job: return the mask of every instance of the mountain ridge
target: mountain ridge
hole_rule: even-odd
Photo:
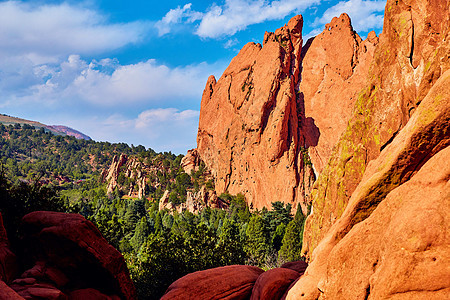
[[[36,128],[43,128],[51,132],[56,135],[66,135],[73,136],[78,139],[91,140],[91,138],[79,131],[64,125],[47,125],[39,122],[11,116],[4,114],[0,114],[0,123],[5,125],[26,124],[32,126]]]

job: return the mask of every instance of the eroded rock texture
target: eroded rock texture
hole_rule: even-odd
[[[351,196],[360,182],[366,169],[368,162],[378,157],[381,151],[387,147],[397,136],[417,110],[419,106],[436,82],[450,66],[449,23],[449,1],[388,1],[386,6],[383,32],[380,38],[369,73],[368,82],[359,94],[347,127],[337,143],[329,161],[318,180],[312,193],[313,213],[307,220],[305,231],[303,252],[309,255],[330,228],[343,213]],[[386,192],[410,178],[399,173],[387,184]],[[424,137],[420,144],[428,144],[427,137]],[[423,153],[425,162],[431,156]],[[420,165],[414,164],[410,167],[418,169]],[[445,95],[441,102],[449,101]],[[448,133],[440,132],[441,136],[448,136]],[[448,83],[443,83],[444,87],[448,89]],[[371,211],[375,206],[369,205]],[[441,143],[439,140],[431,143]]]
[[[9,286],[0,280],[0,299],[108,299],[112,300],[125,299],[136,299],[135,288],[129,276],[125,261],[120,253],[107,243],[95,226],[80,215],[39,211],[26,215],[22,221],[23,244],[19,257],[21,265],[27,269],[20,275],[10,279]],[[5,257],[0,256],[0,264],[5,267]],[[4,237],[0,229],[0,238]]]
[[[249,299],[254,285],[260,274],[265,272],[257,267],[238,265],[233,265],[195,272],[187,275],[179,279],[170,285],[166,292],[161,299],[171,300],[180,299],[196,299],[200,300],[219,299]]]
[[[359,90],[363,87],[375,46],[379,40],[372,32],[365,42],[353,31],[349,17],[345,13],[339,18],[334,18],[324,31],[302,49],[302,16],[296,16],[285,26],[272,33],[266,33],[263,45],[248,43],[233,60],[218,82],[213,76],[209,78],[202,98],[197,145],[197,152],[215,177],[216,191],[219,195],[224,192],[244,194],[251,208],[271,207],[271,203],[277,200],[293,204],[296,209],[299,204],[305,212],[312,185],[329,157],[332,147],[346,126]],[[332,97],[339,94],[338,100]]]
[[[218,194],[227,191],[232,194],[244,193],[250,206],[254,208],[270,207],[275,195],[287,202],[292,202],[299,197],[299,167],[298,156],[299,146],[298,121],[296,91],[296,83],[298,79],[302,39],[301,32],[303,19],[298,15],[285,26],[272,33],[265,33],[264,45],[248,43],[233,60],[217,83],[214,77],[209,78],[202,98],[197,143],[200,156],[215,177],[215,186]]]

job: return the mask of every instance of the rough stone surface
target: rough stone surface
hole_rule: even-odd
[[[331,228],[313,252],[311,262],[304,275],[292,290],[292,297],[304,294],[306,299],[316,299],[325,288],[328,269],[333,263],[330,259],[330,254],[338,244],[354,226],[363,221],[371,215],[380,203],[383,204],[390,192],[400,186],[408,184],[416,173],[426,177],[427,173],[441,179],[447,183],[450,177],[445,163],[449,162],[448,150],[442,150],[450,145],[450,70],[447,70],[437,81],[426,96],[421,102],[416,111],[407,124],[381,153],[377,159],[369,163],[361,182],[353,193],[345,210],[341,217]],[[440,217],[433,210],[427,211],[431,224],[427,221],[415,230],[427,235],[430,228],[446,231],[442,227],[448,226],[448,221],[441,224],[434,224]],[[438,182],[428,184],[436,189],[438,196],[429,198],[438,201],[437,197],[442,197],[448,203],[448,184],[439,188]],[[379,242],[375,232],[379,230],[373,222],[373,229],[366,231],[367,241],[372,243],[372,247],[376,248]],[[398,232],[396,236],[393,232],[389,239],[403,238],[402,232]],[[426,208],[428,199],[422,199],[418,204]],[[405,265],[398,264],[398,268],[408,268],[408,262],[404,261]],[[420,207],[413,206],[419,216],[422,212]],[[357,260],[365,256],[356,254],[352,259]],[[390,247],[388,238],[384,247]],[[430,163],[432,167],[426,167],[430,159]],[[409,212],[404,213],[413,219]],[[394,215],[396,207],[392,205]],[[447,251],[444,246],[440,251]],[[447,236],[446,244],[450,244]],[[403,197],[410,197],[409,193]],[[383,222],[377,226],[384,226]],[[388,223],[393,220],[384,220]],[[438,158],[433,157],[438,153]],[[372,230],[374,235],[372,241]]]
[[[254,285],[259,276],[264,271],[258,268],[250,266],[235,265],[222,267],[191,273],[179,279],[170,285],[163,297],[161,299],[167,300],[180,299],[199,299],[197,300],[208,299],[249,299]]]
[[[304,234],[303,253],[311,258],[311,253],[330,228],[342,215],[351,196],[361,180],[369,162],[379,156],[381,151],[389,145],[416,112],[419,105],[445,71],[450,68],[449,21],[450,12],[448,1],[444,0],[430,1],[401,1],[389,0],[386,5],[383,32],[380,38],[369,73],[368,82],[357,98],[352,116],[346,129],[336,145],[328,163],[319,177],[311,194],[313,209],[306,222]],[[401,182],[397,178],[396,183],[389,186],[394,187]]]
[[[369,217],[356,225],[326,255],[320,255],[315,259],[322,260],[323,270],[318,274],[317,262],[313,262],[315,269],[309,270],[289,292],[288,299],[317,299],[320,293],[323,298],[332,299],[446,299],[450,292],[450,233],[449,228],[450,208],[450,145],[430,159],[410,180],[389,192],[385,199],[381,202]],[[310,285],[311,276],[319,277],[315,287]],[[317,249],[324,249],[321,244]]]
[[[196,149],[191,149],[193,150],[188,150],[187,154],[185,155],[181,161],[181,167],[184,169],[185,173],[189,174],[193,171],[195,172],[199,170],[201,159]]]
[[[10,246],[6,231],[3,225],[3,218],[0,212],[0,281],[4,281],[8,283],[14,278],[18,270],[16,255],[10,250]]]
[[[253,208],[270,207],[274,195],[278,195],[279,199],[293,204],[302,195],[298,187],[300,169],[298,157],[300,143],[298,129],[296,86],[298,79],[302,40],[301,31],[303,22],[301,16],[296,16],[287,25],[279,29],[274,33],[266,33],[263,46],[253,43],[247,44],[232,61],[218,81],[212,76],[208,79],[202,98],[197,143],[198,152],[215,179],[215,187],[218,195],[226,191],[232,194],[244,193],[249,204]]]
[[[291,262],[288,262],[282,265],[281,268],[285,268],[293,270],[297,272],[301,275],[303,275],[308,265],[306,262],[302,261],[295,261]]]
[[[261,274],[258,278],[253,288],[250,300],[269,299],[279,299],[282,297],[286,290],[301,274],[291,269],[283,268],[276,268],[267,271]]]
[[[213,77],[209,78],[202,98],[197,145],[198,153],[214,176],[217,195],[226,191],[232,194],[243,193],[252,209],[270,208],[275,194],[283,202],[293,204],[295,210],[299,205],[306,213],[306,204],[310,196],[312,185],[330,156],[332,148],[345,129],[360,90],[365,84],[369,68],[378,39],[372,32],[364,42],[353,30],[349,17],[345,13],[327,25],[325,30],[302,48],[302,17],[296,15],[288,24],[272,33],[266,33],[263,46],[252,43],[247,44],[234,59],[218,81]],[[339,99],[332,98],[339,94]]]
[[[325,27],[324,31],[309,41],[303,49],[301,80],[299,89],[301,98],[304,104],[304,111],[305,115],[302,119],[303,124],[301,129],[311,162],[316,172],[316,176],[320,174],[331,155],[332,149],[347,126],[350,117],[359,92],[366,84],[370,64],[373,58],[375,48],[378,43],[378,37],[372,31],[364,42],[352,28],[350,19],[347,14],[342,14],[339,18],[335,17]]]
[[[72,289],[85,286],[119,295],[125,299],[136,299],[135,290],[122,255],[110,245],[106,241],[94,225],[85,219],[81,215],[39,211],[28,214],[22,219],[22,229],[24,233],[24,264],[35,266],[24,273],[22,278],[35,278],[39,282],[28,287],[17,284],[12,288],[20,286],[21,292],[31,294],[40,292],[42,287],[40,281],[51,282],[55,285],[45,287],[54,289],[58,286],[66,287],[69,281]],[[55,297],[57,293],[51,292]]]
[[[112,193],[117,186],[118,185],[117,180],[120,172],[120,168],[127,162],[127,158],[128,158],[125,154],[121,154],[120,156],[115,155],[111,164],[110,168],[102,173],[102,181],[107,182],[108,182],[107,192]]]
[[[17,300],[23,300],[24,298],[19,295],[4,282],[0,280],[0,299]]]

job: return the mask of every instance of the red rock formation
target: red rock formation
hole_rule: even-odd
[[[302,25],[302,16],[296,16],[285,26],[274,33],[266,33],[263,46],[252,43],[247,44],[233,60],[218,81],[212,76],[208,79],[202,98],[197,143],[200,156],[215,177],[216,192],[220,194],[226,191],[232,194],[243,192],[252,208],[270,207],[274,195],[283,200],[291,203],[301,197],[298,185],[300,169],[298,158],[299,144],[296,87],[299,70],[299,64],[302,41],[301,33]]]
[[[0,281],[4,281],[8,283],[13,279],[17,272],[18,268],[16,260],[16,256],[10,249],[9,241],[8,240],[6,231],[3,225],[3,218],[0,212]]]
[[[89,287],[98,290],[102,293],[114,294],[125,299],[136,299],[135,290],[128,273],[124,259],[120,253],[107,243],[95,226],[80,215],[49,212],[33,212],[23,218],[22,225],[24,236],[24,254],[25,264],[35,265],[23,274],[21,279],[10,285],[22,296],[43,297],[47,299],[65,299],[67,291],[72,291]]]
[[[306,295],[306,299],[317,299],[320,290],[325,293],[325,287],[337,262],[333,261],[333,254],[343,243],[347,245],[345,249],[353,254],[346,256],[345,266],[349,268],[368,268],[371,261],[366,254],[369,247],[386,258],[390,255],[389,251],[393,251],[392,255],[396,258],[395,241],[400,240],[401,244],[418,243],[423,239],[429,239],[428,235],[438,235],[438,232],[447,232],[446,216],[439,211],[447,210],[449,195],[448,179],[450,178],[449,164],[450,158],[450,136],[449,132],[450,116],[450,68],[438,80],[429,91],[407,124],[381,153],[377,159],[369,163],[360,183],[353,193],[345,210],[341,216],[325,235],[312,254],[311,262],[305,274],[292,290],[292,300],[302,294]],[[403,231],[389,231],[390,235],[384,236],[386,228],[391,222],[399,227],[401,223],[410,224],[417,235],[407,242]],[[365,236],[366,246],[357,246],[352,242],[359,243],[362,238],[352,239],[352,231],[359,231],[363,221],[373,214],[381,220],[370,222],[360,234]],[[450,235],[439,236],[436,246],[437,252],[446,253],[450,240]],[[414,288],[413,283],[405,287],[405,298],[413,295],[413,290],[418,291],[418,299],[427,296],[428,288],[424,290]],[[396,268],[405,270],[412,269],[416,261],[398,260]],[[375,214],[378,204],[392,208],[390,213]],[[429,192],[429,196],[419,193],[420,198],[404,192],[411,190],[414,192],[420,189]],[[432,271],[421,271],[426,282],[435,276]],[[415,251],[418,260],[424,256],[420,252],[433,253],[426,248]],[[425,210],[428,221],[415,222],[413,214],[417,215],[418,220],[426,217],[420,217]],[[336,293],[341,281],[334,279],[336,283],[329,288]],[[381,250],[377,248],[380,242],[380,230],[385,241]],[[356,249],[364,249],[361,253],[350,251],[349,242]],[[435,271],[450,276],[450,271],[444,268]],[[441,210],[428,209],[432,205],[441,206]],[[417,200],[417,205],[411,205],[409,198]],[[408,206],[398,207],[400,199]],[[342,241],[348,234],[350,242]],[[399,193],[400,196],[389,196],[393,193]],[[363,257],[367,265],[360,263]],[[392,197],[396,200],[388,200]]]
[[[331,227],[342,215],[350,198],[361,180],[369,162],[379,156],[381,151],[391,143],[415,113],[429,91],[446,70],[450,69],[450,59],[448,55],[450,51],[449,38],[449,19],[450,13],[448,1],[387,1],[383,31],[376,49],[366,87],[361,91],[355,104],[353,114],[345,131],[336,145],[328,163],[318,180],[312,193],[313,214],[307,218],[304,237],[303,252],[309,256]],[[388,186],[393,188],[402,182],[398,174]],[[420,52],[416,46],[416,42],[420,44]],[[373,210],[377,205],[369,206]],[[411,167],[419,167],[414,163]]]
[[[166,292],[161,299],[163,300],[190,299],[206,300],[213,299],[248,299],[252,293],[252,289],[259,276],[264,271],[256,267],[249,266],[233,265],[195,272],[187,275],[179,279],[170,285]]]
[[[281,267],[281,268],[285,268],[293,270],[297,272],[301,275],[303,275],[308,265],[306,262],[302,261],[291,261],[293,262],[288,262],[283,264]]]
[[[339,18],[335,17],[325,27],[324,31],[309,41],[305,46],[303,52],[301,79],[299,89],[304,105],[304,112],[303,125],[301,130],[305,141],[305,148],[308,148],[309,155],[317,175],[321,173],[324,166],[330,157],[332,149],[345,129],[349,120],[359,92],[366,84],[370,64],[372,60],[375,47],[379,42],[374,32],[369,33],[368,37],[364,42],[353,29],[348,14],[342,14]]]
[[[220,194],[226,191],[232,194],[243,193],[252,208],[272,207],[273,195],[277,195],[277,199],[294,205],[299,203],[306,213],[305,204],[316,176],[320,173],[330,156],[332,148],[346,127],[359,91],[365,85],[369,67],[378,38],[372,32],[365,42],[353,31],[348,15],[344,14],[339,18],[334,18],[322,33],[307,43],[303,50],[301,37],[302,21],[300,16],[295,17],[285,26],[272,33],[266,33],[263,45],[248,43],[233,60],[217,83],[214,77],[209,78],[203,93],[197,142],[197,152],[215,177],[216,192]],[[333,99],[333,95],[339,95],[339,99]]]
[[[250,300],[269,299],[280,299],[283,295],[288,287],[299,277],[300,277],[300,273],[290,269],[286,268],[276,268],[267,271],[260,275],[257,280],[253,288]]]
[[[391,191],[368,218],[356,225],[341,239],[338,239],[352,219],[347,217],[337,224],[319,245],[313,255],[314,259],[306,273],[289,292],[287,299],[298,299],[302,294],[304,299],[317,299],[321,291],[325,298],[336,299],[383,299],[387,298],[404,299],[444,299],[450,294],[450,268],[450,236],[448,228],[450,217],[450,145],[427,162],[410,180]],[[373,181],[374,174],[368,182]],[[350,210],[345,216],[351,215]]]

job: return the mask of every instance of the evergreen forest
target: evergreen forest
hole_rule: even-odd
[[[169,152],[159,153],[141,146],[130,146],[126,144],[79,140],[70,136],[54,135],[50,132],[27,125],[0,125],[0,148],[1,158],[0,181],[0,210],[13,247],[20,248],[20,219],[29,212],[40,210],[49,210],[80,214],[95,224],[107,241],[122,253],[125,258],[140,299],[159,299],[171,283],[188,273],[215,267],[236,264],[248,264],[258,266],[266,270],[276,267],[285,262],[301,259],[302,234],[305,217],[300,211],[293,215],[291,206],[275,200],[271,207],[258,211],[250,211],[242,194],[232,195],[225,193],[218,197],[227,205],[227,209],[214,209],[206,207],[196,215],[186,210],[180,212],[159,209],[159,200],[165,191],[169,191],[169,200],[175,205],[185,202],[187,191],[197,191],[203,186],[213,190],[213,182],[206,177],[204,168],[187,175],[180,166],[182,155],[176,155]],[[113,157],[123,154],[134,158],[144,166],[155,169],[155,173],[147,174],[145,193],[142,198],[130,197],[124,191],[134,184],[133,178],[122,175],[118,177],[118,186],[109,194],[102,174],[111,164]]]

